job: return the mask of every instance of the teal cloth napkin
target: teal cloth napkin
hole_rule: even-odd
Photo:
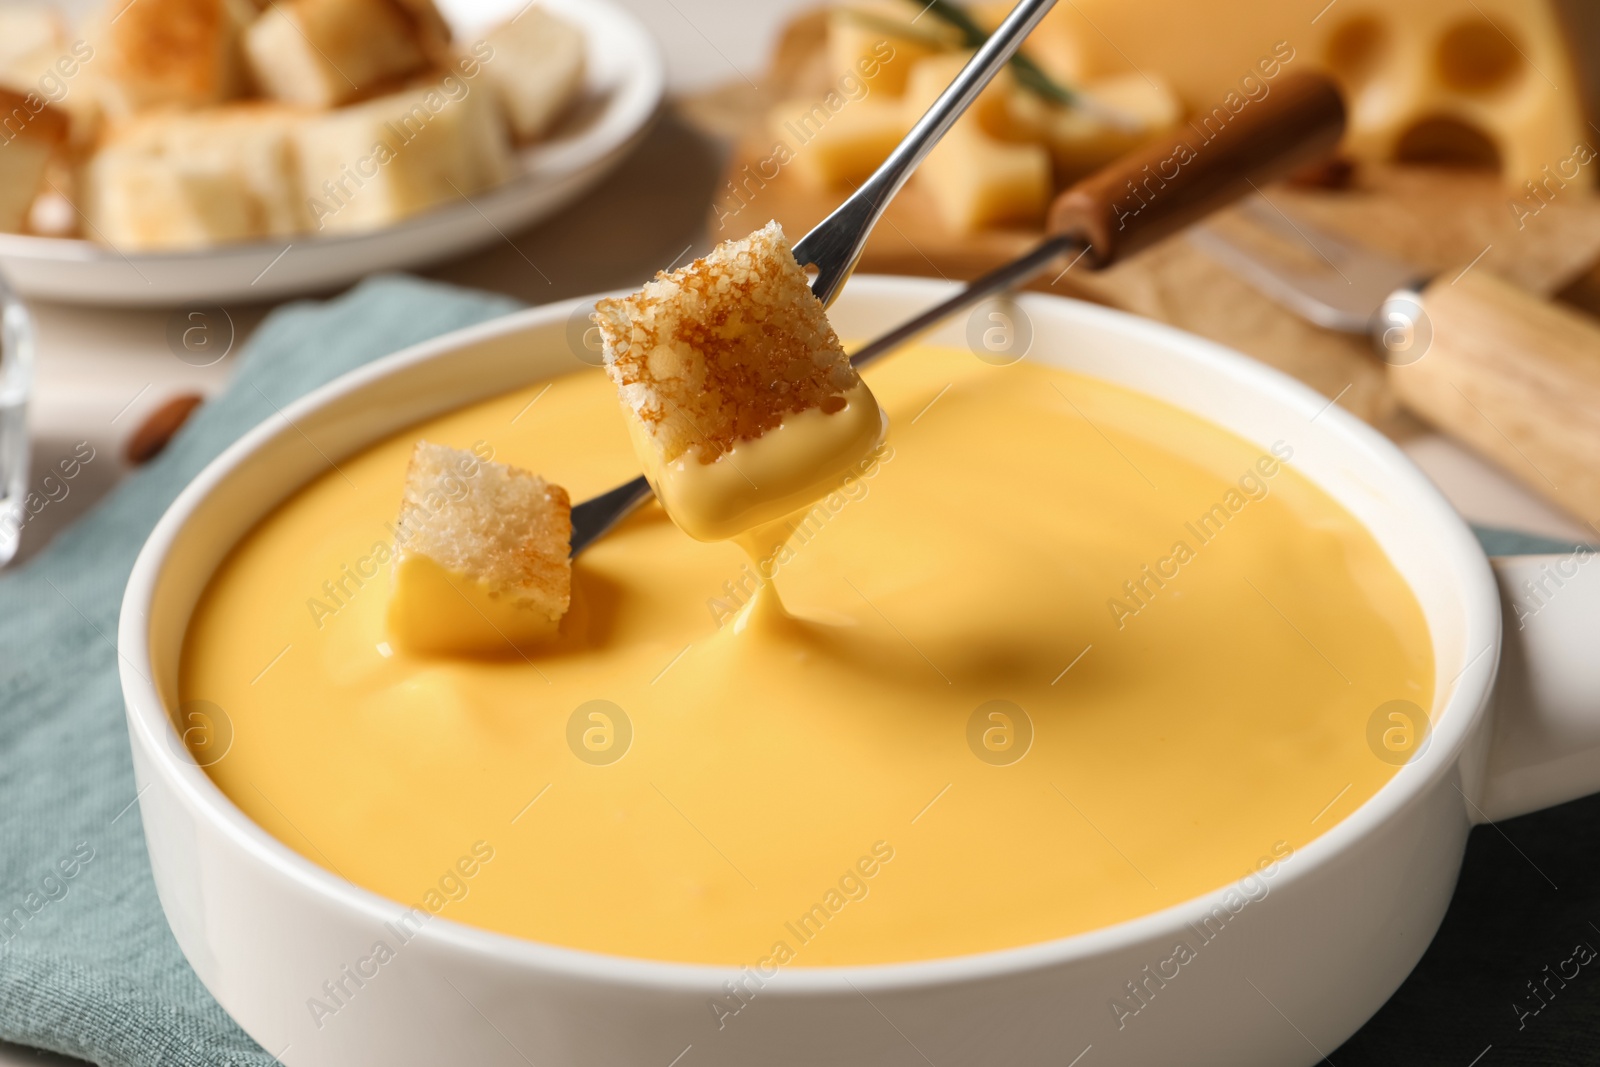
[[[352,368],[425,339],[515,310],[513,301],[402,277],[383,277],[326,304],[296,304],[272,314],[246,349],[231,388],[202,407],[165,451],[26,567],[0,578],[0,1038],[119,1067],[268,1067],[275,1062],[233,1023],[198,982],[167,927],[150,876],[132,774],[113,642],[122,592],[135,556],[155,522],[184,485],[225,446],[299,396]],[[1486,529],[1479,534],[1491,551],[1566,551],[1568,544]]]
[[[122,591],[145,536],[180,490],[222,449],[291,400],[357,366],[435,336],[517,310],[512,300],[399,276],[374,278],[327,304],[294,304],[269,316],[247,347],[229,390],[201,407],[168,448],[29,564],[0,578],[0,1038],[119,1067],[267,1067],[274,1063],[216,1004],[185,961],[163,917],[150,874],[134,786],[114,644]]]

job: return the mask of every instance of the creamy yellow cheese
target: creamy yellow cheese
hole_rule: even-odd
[[[741,440],[711,463],[701,463],[697,449],[663,463],[658,445],[649,438],[645,423],[631,418],[626,421],[637,453],[658,499],[682,529],[700,541],[732,539],[754,528],[776,522],[827,494],[877,445],[885,430],[881,408],[864,382],[843,393],[845,407],[830,414],[816,408],[787,415],[781,424],[755,439]]]
[[[1425,620],[1407,586],[1359,523],[1294,469],[1292,439],[1262,449],[1165,405],[1114,386],[1027,363],[993,367],[959,351],[915,347],[871,367],[865,376],[891,420],[890,438],[834,492],[794,519],[793,537],[766,560],[789,613],[778,610],[738,545],[693,541],[652,504],[578,558],[563,637],[536,653],[493,660],[412,656],[384,642],[385,579],[352,585],[331,615],[307,610],[326,582],[383,541],[414,441],[492,445],[497,460],[539,471],[581,500],[638,473],[612,384],[595,372],[521,390],[409,429],[330,470],[274,511],[226,559],[196,607],[181,663],[181,700],[211,702],[232,723],[234,744],[207,772],[253,820],[312,862],[396,901],[483,928],[565,946],[634,957],[762,967],[884,963],[1000,949],[1084,931],[1160,909],[1278,863],[1349,814],[1394,775],[1394,757],[1368,741],[1377,710],[1396,699],[1431,708],[1435,667]]]
[[[559,625],[540,612],[468,573],[447,569],[426,556],[411,554],[400,556],[392,568],[388,631],[398,645],[419,649],[450,648],[467,652],[502,652],[507,645],[520,647],[537,643],[554,635]]]

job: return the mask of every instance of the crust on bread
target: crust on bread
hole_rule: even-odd
[[[781,424],[785,416],[815,408],[831,414],[847,405],[844,395],[860,381],[776,221],[746,237],[718,245],[710,254],[673,273],[659,273],[635,295],[598,301],[594,318],[602,334],[604,361],[624,404],[641,423],[667,463],[693,451],[702,463],[711,463],[742,440],[754,439]]]
[[[239,42],[245,27],[255,16],[255,7],[246,0],[114,0],[101,29],[107,44],[108,101],[114,113],[122,114],[162,106],[193,108],[218,103],[239,96],[246,84]]]
[[[22,93],[0,86],[0,148],[16,140],[27,140],[52,148],[65,142],[70,130],[70,119],[62,110],[45,102],[36,93]]]
[[[478,584],[491,596],[528,613],[553,629],[568,609],[571,589],[571,502],[566,490],[524,469],[480,459],[476,454],[419,440],[408,465],[397,534],[396,568],[412,557],[425,557],[444,571]]]

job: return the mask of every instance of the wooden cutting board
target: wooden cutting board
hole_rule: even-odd
[[[1517,192],[1485,172],[1408,167],[1361,166],[1342,189],[1275,186],[1264,193],[1276,205],[1323,228],[1413,264],[1427,273],[1457,272],[1472,264],[1542,296],[1563,292],[1600,303],[1600,194],[1571,184],[1534,216],[1518,221]],[[1364,340],[1314,327],[1256,293],[1179,235],[1101,274],[1081,269],[1035,281],[1033,288],[1088,299],[1156,319],[1225,344],[1290,373],[1397,439],[1417,432],[1420,426],[1402,411],[1387,383],[1384,365],[1372,356]],[[682,111],[703,128],[732,143],[727,170],[712,211],[712,240],[739,236],[775,218],[792,235],[803,234],[830,212],[850,190],[819,190],[790,170],[771,166],[774,144],[763,120],[772,101],[826,92],[825,25],[816,11],[794,20],[783,35],[760,85],[739,84],[682,102]],[[966,280],[1031,248],[1041,233],[1013,230],[964,235],[945,230],[914,179],[894,200],[866,247],[860,270]]]

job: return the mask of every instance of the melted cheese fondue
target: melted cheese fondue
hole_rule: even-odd
[[[1409,589],[1363,526],[1292,467],[1293,440],[1262,449],[1170,407],[1115,386],[1026,363],[994,368],[960,352],[919,347],[892,356],[866,373],[894,428],[886,442],[796,524],[791,540],[768,558],[788,613],[777,609],[737,544],[695,542],[650,505],[576,562],[572,610],[553,646],[494,659],[407,656],[384,640],[391,528],[407,458],[419,436],[537,471],[582,499],[638,474],[612,385],[595,372],[556,379],[416,426],[331,469],[264,519],[220,567],[192,618],[182,661],[181,698],[218,705],[233,724],[233,747],[207,771],[248,816],[308,860],[393,900],[490,930],[597,952],[696,963],[810,966],[917,960],[1035,943],[1133,918],[1224,885],[1310,841],[1373,795],[1397,769],[1368,749],[1367,722],[1390,699],[1431,707],[1434,665],[1426,623]]]

